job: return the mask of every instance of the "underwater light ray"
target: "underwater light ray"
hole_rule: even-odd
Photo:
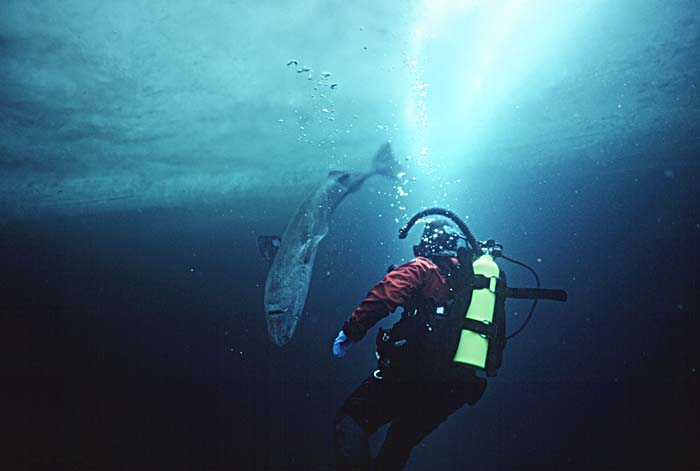
[[[421,172],[427,175],[450,169],[454,172],[464,161],[464,156],[477,146],[494,118],[511,108],[521,96],[534,93],[532,75],[545,75],[568,46],[565,41],[567,33],[580,26],[580,20],[599,0],[585,2],[514,0],[491,2],[439,1],[426,1],[418,7],[415,28],[409,49],[410,93],[406,101],[405,111],[412,133],[410,137],[412,153]]]

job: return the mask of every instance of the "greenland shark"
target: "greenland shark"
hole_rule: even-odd
[[[262,236],[257,239],[258,248],[262,256],[271,262],[265,285],[264,306],[268,332],[273,342],[279,346],[284,346],[292,337],[301,316],[308,292],[313,267],[319,244],[327,234],[332,213],[348,195],[359,190],[365,180],[375,175],[381,175],[391,178],[396,178],[401,169],[394,157],[389,143],[384,143],[375,154],[369,171],[353,173],[337,171],[330,172],[324,182],[311,194],[305,199],[290,221],[282,237],[276,236]]]

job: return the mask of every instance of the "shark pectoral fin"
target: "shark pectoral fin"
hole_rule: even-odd
[[[310,261],[313,254],[313,245],[310,240],[304,244],[302,248],[303,254],[303,263],[307,265]]]
[[[281,245],[281,237],[274,235],[272,236],[259,236],[257,239],[257,247],[262,257],[269,261],[273,260],[278,250]]]
[[[324,238],[325,235],[315,236],[308,240],[304,243],[301,249],[303,256],[303,263],[306,264],[310,263],[312,259],[316,249],[321,240]]]

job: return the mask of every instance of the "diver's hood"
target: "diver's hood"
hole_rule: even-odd
[[[457,257],[458,248],[467,246],[466,239],[456,224],[448,218],[442,217],[435,217],[426,223],[423,233],[418,244],[413,246],[414,255],[426,257]]]

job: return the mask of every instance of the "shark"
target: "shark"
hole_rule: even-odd
[[[257,246],[262,256],[271,262],[264,289],[264,310],[268,333],[273,343],[280,347],[286,345],[292,337],[302,314],[308,292],[317,251],[320,243],[328,233],[331,216],[340,203],[349,195],[359,190],[366,180],[376,174],[392,179],[397,178],[402,169],[395,159],[389,142],[380,146],[372,160],[371,168],[365,172],[352,172],[332,171],[314,192],[304,200],[290,220],[282,236],[261,236],[257,238]]]

